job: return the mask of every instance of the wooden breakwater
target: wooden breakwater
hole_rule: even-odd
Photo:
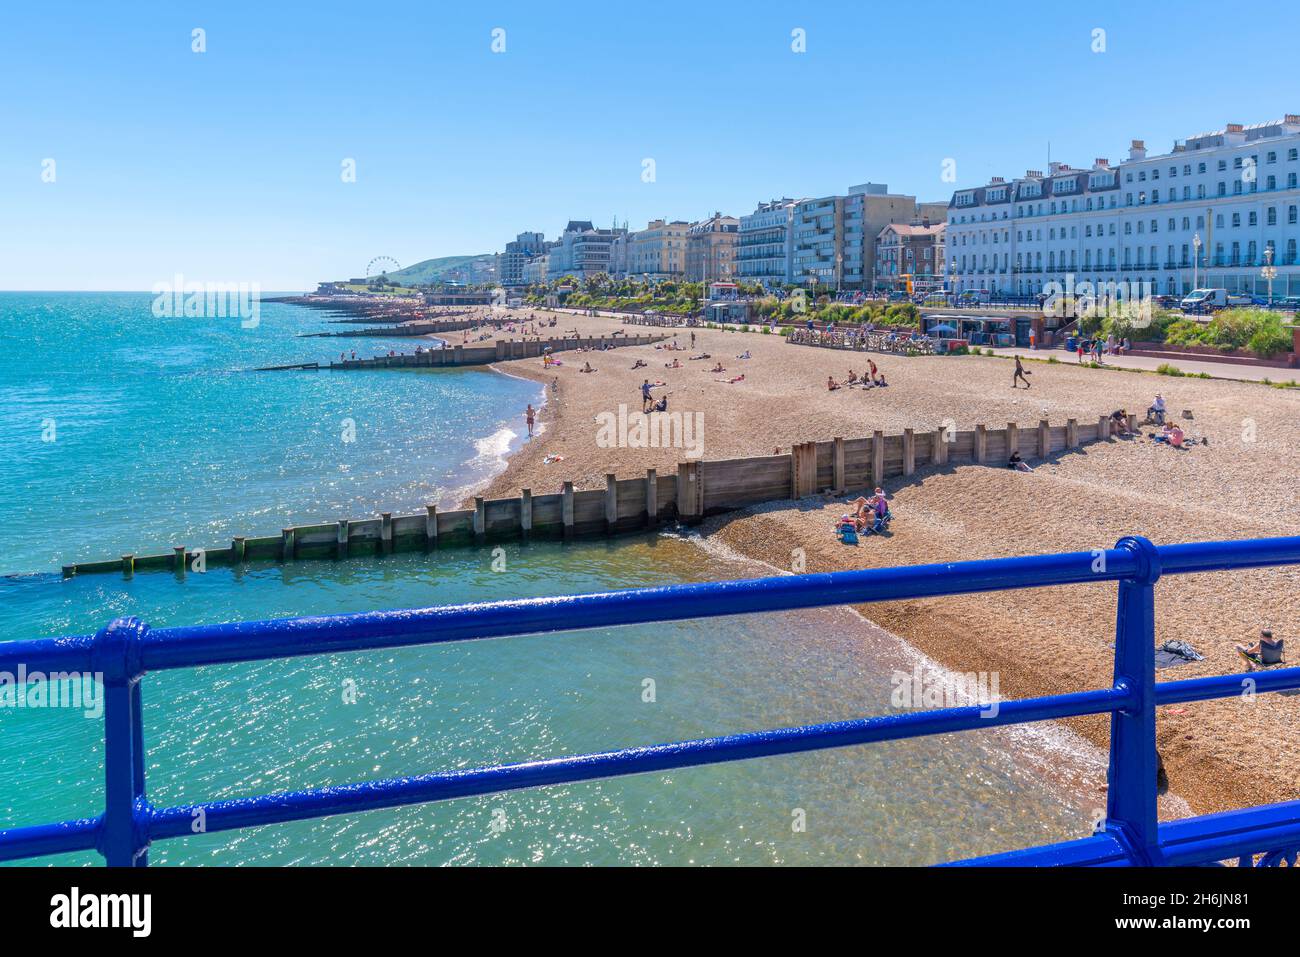
[[[607,474],[604,489],[577,490],[566,480],[558,493],[538,495],[525,488],[518,497],[497,499],[474,498],[474,508],[446,511],[429,504],[422,513],[350,519],[283,528],[279,535],[257,537],[235,536],[228,546],[198,549],[174,544],[170,552],[64,565],[63,575],[148,571],[171,571],[183,575],[197,565],[230,566],[257,560],[286,562],[433,550],[505,541],[566,540],[644,531],[675,520],[693,525],[707,516],[766,502],[797,499],[825,492],[839,495],[884,485],[889,478],[906,478],[922,467],[978,462],[1004,468],[1013,449],[1026,458],[1042,458],[1112,436],[1112,419],[1102,415],[1096,422],[1080,424],[1075,418],[1054,427],[1045,419],[1032,428],[1010,423],[1003,429],[939,430],[886,435],[878,430],[868,437],[796,444],[789,453],[732,459],[679,462],[676,474],[659,475],[653,468],[632,479]]]
[[[487,365],[496,362],[540,357],[546,352],[556,353],[575,350],[599,350],[651,344],[661,341],[667,336],[642,335],[636,336],[617,335],[602,337],[570,337],[558,339],[499,340],[483,345],[456,345],[409,354],[331,361],[327,363],[309,362],[258,368],[253,371],[283,371],[348,370],[378,368],[433,368]]]
[[[498,329],[504,325],[523,322],[516,318],[479,318],[473,319],[423,320],[408,320],[386,326],[325,332],[299,333],[297,337],[308,338],[331,337],[415,337],[429,335],[437,335],[484,326],[491,326]]]

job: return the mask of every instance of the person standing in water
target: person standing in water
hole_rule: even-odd
[[[533,437],[536,411],[529,402],[525,413],[528,433],[529,438]]]

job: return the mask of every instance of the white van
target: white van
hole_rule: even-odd
[[[1222,288],[1204,288],[1193,290],[1181,300],[1180,306],[1184,311],[1196,309],[1216,309],[1226,307],[1229,299],[1227,290]]]

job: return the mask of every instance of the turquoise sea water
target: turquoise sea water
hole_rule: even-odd
[[[179,543],[178,528],[196,544],[321,516],[415,507],[432,495],[464,487],[498,459],[512,413],[537,396],[535,385],[487,373],[246,374],[247,366],[328,355],[329,345],[290,333],[322,326],[322,316],[289,306],[263,308],[264,340],[238,328],[181,326],[149,331],[148,296],[0,296],[0,426],[3,430],[0,554],[7,569],[55,568],[60,561]],[[893,669],[912,669],[907,647],[845,610],[827,610],[309,658],[148,675],[144,687],[149,797],[163,806],[887,712]],[[1098,767],[1054,732],[1000,732],[952,736],[565,786],[162,842],[151,850],[152,863],[277,864],[596,864],[923,863],[1084,835],[1088,830]],[[213,570],[179,579],[171,574],[0,577],[0,640],[88,632],[125,613],[159,625],[429,605],[760,574],[766,570],[667,535],[578,545],[506,546],[504,569],[477,550]],[[102,808],[102,722],[69,710],[0,708],[0,828],[93,814]],[[333,442],[334,425],[348,415],[358,422],[357,443]],[[40,443],[41,418],[58,422],[56,442]]]
[[[0,293],[0,480],[1,573],[57,570],[61,562],[170,551],[171,545],[214,546],[227,544],[232,534],[275,534],[287,524],[373,516],[382,510],[417,512],[427,502],[455,503],[472,481],[497,471],[523,425],[522,410],[543,392],[531,382],[480,370],[325,372],[250,372],[258,366],[327,359],[345,349],[366,355],[413,349],[410,339],[296,338],[297,333],[357,328],[330,324],[325,313],[289,305],[264,303],[257,328],[243,329],[238,319],[154,318],[149,294],[68,294]]]

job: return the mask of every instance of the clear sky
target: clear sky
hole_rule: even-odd
[[[1300,15],[1291,3],[1254,7],[1199,2],[1046,4],[624,0],[536,2],[191,2],[5,0],[0,19],[0,289],[146,289],[181,272],[190,281],[258,281],[264,290],[310,289],[317,280],[361,275],[372,256],[387,255],[406,265],[435,256],[497,251],[520,230],[556,234],[570,218],[643,226],[650,217],[697,219],[719,210],[738,216],[769,197],[828,195],[869,180],[927,200],[948,199],[953,189],[1046,166],[1048,155],[1073,165],[1123,158],[1132,137],[1159,153],[1196,132],[1300,112],[1300,85],[1292,52]],[[205,30],[206,53],[192,52],[194,28]],[[941,179],[945,159],[955,160],[956,183]],[[806,53],[792,50],[794,30],[804,30]],[[342,181],[346,159],[356,163],[356,182]],[[493,30],[504,30],[504,52],[493,52]],[[642,181],[645,159],[654,160],[654,182]],[[1104,30],[1104,52],[1095,52],[1094,30]]]

